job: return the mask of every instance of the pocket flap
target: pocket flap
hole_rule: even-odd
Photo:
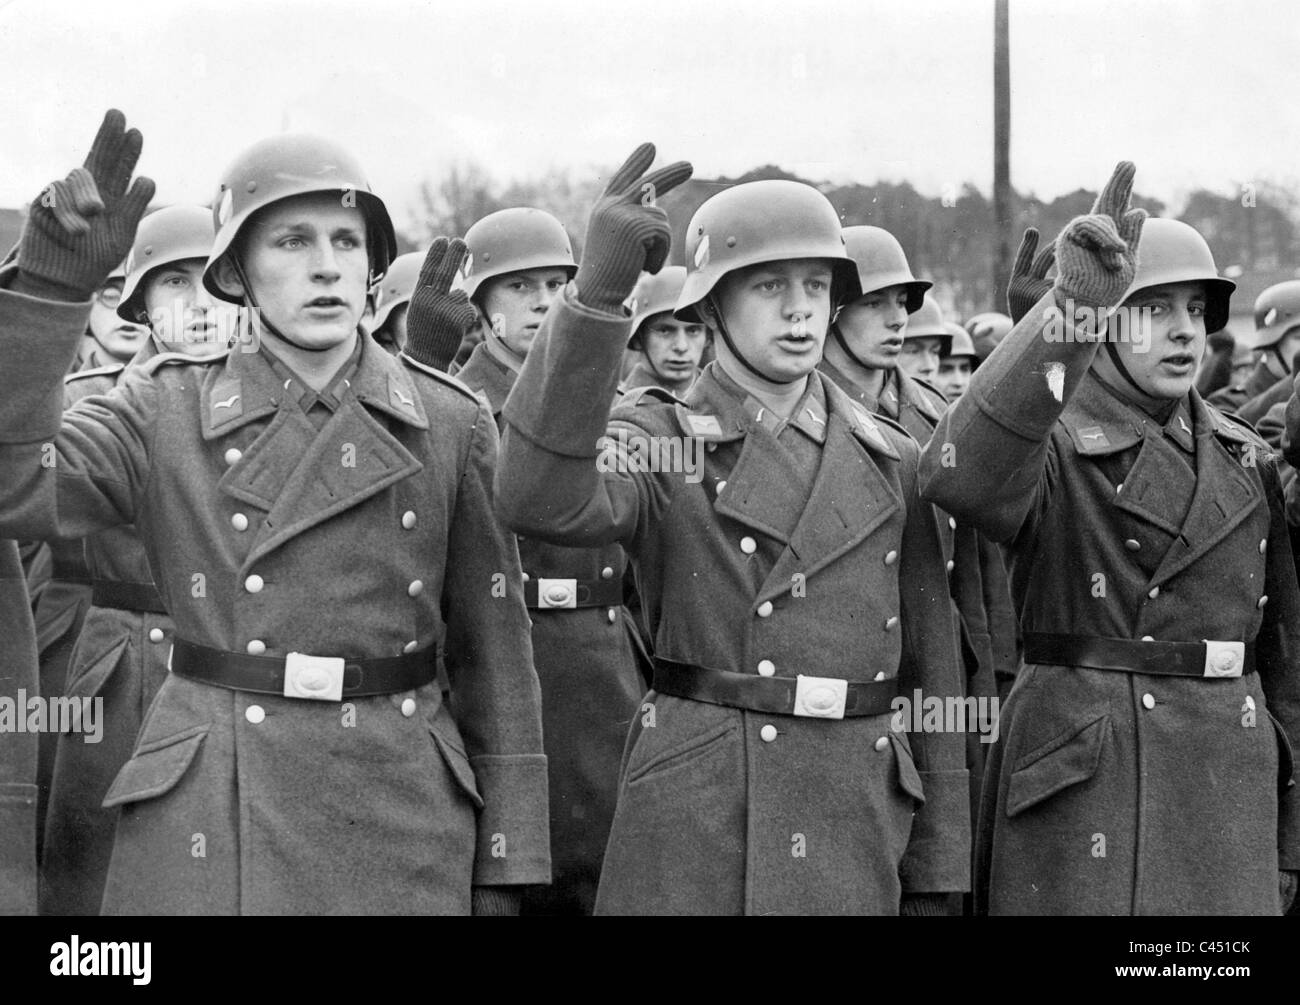
[[[914,762],[909,746],[905,743],[901,734],[891,729],[889,736],[895,752],[898,781],[902,789],[922,804],[926,801],[923,784]]]
[[[127,636],[121,636],[103,653],[88,662],[84,669],[80,670],[68,689],[67,693],[68,697],[92,697],[99,694],[107,681],[117,667],[128,643]]]
[[[105,808],[155,798],[171,790],[186,772],[210,728],[209,723],[195,726],[140,747],[117,775],[101,805]]]
[[[439,714],[428,720],[429,731],[439,751],[457,783],[478,809],[482,809],[485,803],[478,790],[475,776],[467,755],[458,738],[448,726],[450,718],[441,708]]]
[[[1068,787],[1091,778],[1095,774],[1110,726],[1108,713],[1102,712],[1080,724],[1075,723],[1052,739],[1020,758],[1012,772],[1006,801],[1006,815],[1011,818]]]

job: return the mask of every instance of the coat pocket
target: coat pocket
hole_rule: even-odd
[[[120,636],[114,640],[107,650],[100,655],[89,660],[82,668],[78,668],[75,675],[71,680],[67,693],[69,697],[93,697],[99,694],[119,664],[129,641],[126,636]]]
[[[477,809],[484,808],[484,801],[478,790],[475,776],[467,754],[462,745],[449,715],[441,708],[438,714],[427,721],[429,732],[443,760],[456,782]]]
[[[651,756],[644,764],[632,768],[630,762],[626,781],[629,785],[682,766],[706,755],[716,747],[720,746],[736,729],[735,723],[729,720],[718,724],[706,731],[691,737]]]
[[[176,786],[191,764],[210,728],[210,724],[200,724],[141,746],[117,775],[102,803],[104,808],[147,800],[163,795]]]
[[[1293,783],[1294,761],[1294,752],[1286,732],[1281,723],[1270,711],[1268,715],[1273,725],[1277,738],[1278,764],[1278,786],[1280,794],[1284,794]]]
[[[923,784],[914,762],[910,747],[903,735],[890,729],[889,738],[894,748],[898,783],[902,789],[916,800],[918,806],[924,804],[926,800]]]
[[[1110,718],[1108,712],[1101,712],[1073,722],[1051,739],[1017,759],[1012,770],[1006,803],[1006,816],[1011,818],[1069,787],[1092,778],[1098,767],[1102,751],[1110,729]]]

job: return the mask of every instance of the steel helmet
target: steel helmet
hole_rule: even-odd
[[[965,329],[961,326],[951,322],[945,322],[944,327],[950,336],[947,352],[942,353],[943,358],[969,358],[973,361],[978,358],[972,339]]]
[[[1001,341],[1008,335],[1014,326],[1012,319],[1007,315],[996,312],[986,312],[971,317],[966,323],[965,328],[971,336],[976,352],[977,359],[981,362],[987,358]]]
[[[687,270],[681,266],[664,266],[658,274],[642,273],[626,305],[632,315],[632,339],[636,338],[642,324],[655,314],[673,311],[686,280]]]
[[[1274,347],[1291,331],[1300,326],[1300,280],[1291,280],[1274,285],[1264,290],[1256,300],[1254,310],[1256,330],[1250,347],[1255,350]]]
[[[532,208],[512,208],[494,212],[476,222],[464,237],[469,250],[462,267],[464,291],[473,301],[483,281],[513,272],[545,268],[565,268],[571,278],[576,274],[577,268],[568,234],[558,219],[543,210]]]
[[[1141,290],[1157,285],[1193,281],[1204,282],[1207,299],[1205,319],[1206,332],[1218,331],[1228,322],[1230,295],[1236,287],[1232,281],[1220,277],[1206,240],[1190,225],[1173,219],[1153,218],[1145,221],[1137,249],[1137,267],[1133,282],[1123,296],[1124,301]]]
[[[940,339],[939,356],[949,355],[953,336],[945,324],[941,308],[938,303],[930,294],[926,293],[920,308],[910,316],[903,332],[903,340],[927,337]]]
[[[161,209],[144,217],[138,228],[132,248],[125,263],[126,275],[124,290],[116,311],[123,319],[137,323],[143,308],[144,289],[142,283],[149,272],[163,265],[191,259],[207,259],[212,248],[214,237],[212,212],[201,206],[178,205]]]
[[[375,303],[375,313],[371,325],[372,331],[377,331],[383,326],[392,310],[398,306],[409,302],[414,294],[426,252],[412,252],[398,256],[393,260],[382,280],[374,287]]]
[[[703,323],[696,306],[710,294],[724,275],[735,270],[767,262],[812,258],[833,260],[837,300],[844,303],[861,295],[857,270],[846,251],[839,216],[827,198],[814,187],[790,180],[764,180],[738,184],[709,198],[697,209],[688,226],[686,247],[687,277],[674,312],[680,321]]]
[[[911,315],[920,309],[925,292],[933,286],[930,282],[916,279],[912,273],[901,245],[894,236],[882,228],[871,226],[850,226],[843,230],[848,255],[856,264],[862,293],[866,294],[897,285],[907,287],[907,311]]]
[[[374,194],[358,162],[338,144],[324,138],[300,134],[282,134],[261,141],[243,151],[224,171],[214,202],[215,239],[204,275],[204,284],[212,295],[234,303],[240,300],[222,291],[215,282],[215,265],[233,248],[237,235],[258,210],[283,199],[315,192],[342,192],[345,205],[357,205],[367,221],[367,241],[373,277],[382,277],[396,253],[397,244],[393,225],[383,201]]]

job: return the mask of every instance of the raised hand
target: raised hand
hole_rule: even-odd
[[[142,176],[130,182],[142,148],[142,134],[136,129],[126,130],[124,114],[112,108],[106,114],[83,167],[75,168],[65,179],[52,183],[33,201],[18,248],[19,271],[27,286],[70,301],[86,300],[99,288],[110,271],[126,258],[138,224],[155,192],[154,182]]]
[[[670,226],[666,213],[656,203],[657,198],[689,179],[694,169],[688,162],[680,161],[646,174],[655,156],[655,146],[645,142],[636,149],[612,178],[590,214],[580,267],[575,280],[577,299],[586,306],[609,313],[619,313],[642,271],[658,273],[667,258],[671,242]]]
[[[465,334],[478,323],[478,312],[463,289],[451,291],[452,283],[466,256],[467,246],[462,239],[439,237],[433,243],[426,256],[407,312],[407,341],[403,351],[413,360],[446,372]]]
[[[1132,162],[1124,161],[1118,164],[1111,178],[1097,199],[1090,214],[1075,218],[1063,229],[1056,242],[1057,277],[1055,284],[1059,299],[1071,299],[1080,306],[1109,309],[1119,304],[1134,278],[1137,261],[1137,247],[1147,214],[1144,210],[1130,208],[1135,166]]]
[[[1009,314],[1014,322],[1018,322],[1053,286],[1053,280],[1046,277],[1055,262],[1055,245],[1051,243],[1035,256],[1039,238],[1039,231],[1031,226],[1024,232],[1011,275],[1007,292]]]

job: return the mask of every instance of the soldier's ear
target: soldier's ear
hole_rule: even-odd
[[[224,256],[215,263],[213,273],[216,284],[222,292],[231,297],[243,299],[245,292],[243,284],[236,269],[228,257]]]

